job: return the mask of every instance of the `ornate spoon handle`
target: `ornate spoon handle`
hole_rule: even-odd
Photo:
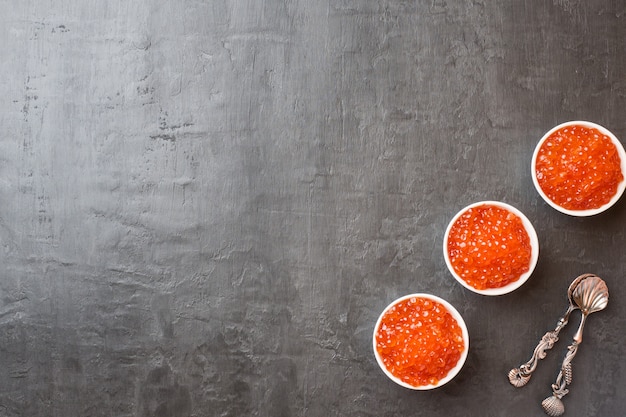
[[[566,388],[572,381],[572,368],[571,363],[577,353],[579,342],[575,341],[569,346],[558,375],[554,384],[552,384],[553,395],[547,398],[542,401],[542,406],[544,410],[549,416],[556,417],[562,415],[565,411],[563,402],[560,400],[570,391]]]
[[[558,335],[562,328],[567,325],[571,313],[576,307],[570,306],[564,315],[559,320],[555,329],[544,334],[534,351],[529,361],[521,365],[517,368],[511,369],[508,374],[508,377],[511,384],[516,387],[521,387],[527,384],[536,368],[538,361],[546,356],[547,350],[551,349],[558,340]]]
[[[579,327],[573,338],[573,343],[570,345],[562,363],[561,368],[557,376],[556,382],[552,385],[553,395],[543,400],[542,405],[547,415],[554,417],[560,416],[565,411],[563,402],[560,400],[570,391],[566,388],[572,381],[572,370],[571,363],[575,356],[579,346],[582,342],[582,338],[584,326],[589,313],[597,310],[583,311],[583,313]]]

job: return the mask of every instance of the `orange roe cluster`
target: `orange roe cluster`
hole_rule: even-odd
[[[608,203],[616,193],[619,185],[624,179],[621,168],[621,161],[617,148],[610,138],[596,129],[578,125],[570,125],[557,130],[546,139],[538,151],[535,163],[535,172],[538,183],[545,195],[556,204],[568,210],[585,210],[598,208]]]
[[[450,262],[457,275],[474,288],[480,290],[499,288],[517,280],[529,270],[532,252],[530,238],[519,216],[504,208],[489,204],[485,204],[470,208],[460,215],[451,227],[448,237],[447,248]]]
[[[427,298],[417,297],[411,297],[396,304],[386,311],[381,320],[376,333],[376,349],[386,369],[397,378],[414,387],[434,385],[448,374],[450,370],[456,366],[465,348],[462,331],[457,321],[441,303]]]

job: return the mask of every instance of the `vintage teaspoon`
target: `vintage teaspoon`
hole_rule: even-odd
[[[582,318],[578,329],[573,338],[573,342],[568,348],[555,384],[552,385],[553,395],[543,400],[542,405],[546,413],[553,417],[559,416],[564,413],[564,406],[561,400],[569,391],[566,387],[572,382],[572,375],[571,362],[576,354],[578,347],[582,341],[583,330],[586,319],[589,314],[603,310],[607,306],[609,295],[608,288],[605,282],[600,278],[596,276],[590,276],[580,282],[573,291],[572,297],[575,303],[580,309],[582,313]]]
[[[521,387],[527,384],[536,368],[539,360],[545,358],[548,350],[552,348],[554,344],[558,341],[559,332],[568,324],[570,314],[575,310],[579,308],[574,302],[572,295],[574,290],[581,281],[594,275],[590,274],[583,274],[578,277],[572,282],[568,288],[568,297],[569,305],[564,315],[558,320],[556,328],[552,331],[545,333],[536,347],[529,361],[509,371],[508,376],[510,383],[516,387]]]

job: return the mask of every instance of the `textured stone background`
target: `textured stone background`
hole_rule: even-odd
[[[343,0],[135,0],[131,1],[61,0],[0,0],[0,416],[432,416],[479,415],[485,417],[543,415],[539,403],[547,394],[580,315],[544,361],[527,387],[515,391],[505,377],[509,369],[527,359],[539,338],[565,310],[567,284],[582,272],[594,272],[606,279],[612,294],[608,309],[590,318],[574,367],[574,382],[565,401],[568,416],[618,416],[626,409],[626,317],[623,254],[626,243],[626,201],[597,217],[579,220],[559,214],[538,198],[529,175],[530,158],[537,140],[554,125],[574,118],[596,121],[626,139],[626,5],[621,1]],[[453,382],[433,392],[411,392],[388,381],[376,365],[370,339],[376,317],[391,300],[410,292],[428,292],[448,299],[465,317],[473,344],[465,367]],[[480,297],[460,287],[445,270],[441,237],[450,218],[466,204],[485,199],[504,200],[525,212],[537,228],[542,251],[536,272],[521,290],[503,297]]]

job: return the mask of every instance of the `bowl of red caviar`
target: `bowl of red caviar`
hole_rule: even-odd
[[[511,205],[497,201],[482,201],[467,206],[458,212],[451,220],[444,234],[443,251],[446,264],[453,277],[466,288],[479,294],[493,296],[507,294],[522,286],[532,274],[538,260],[539,246],[537,235],[533,225],[523,213]]]
[[[430,390],[441,386],[452,380],[459,372],[463,366],[467,357],[469,346],[469,335],[464,320],[458,311],[448,302],[436,296],[423,293],[417,293],[404,296],[395,300],[385,308],[376,322],[373,338],[374,355],[382,371],[394,382],[406,388],[417,390]]]
[[[574,216],[592,216],[605,211],[617,202],[626,188],[626,154],[620,141],[607,129],[595,123],[584,121],[571,121],[559,125],[548,131],[537,144],[532,158],[531,169],[533,182],[539,194],[550,206],[563,213]]]

